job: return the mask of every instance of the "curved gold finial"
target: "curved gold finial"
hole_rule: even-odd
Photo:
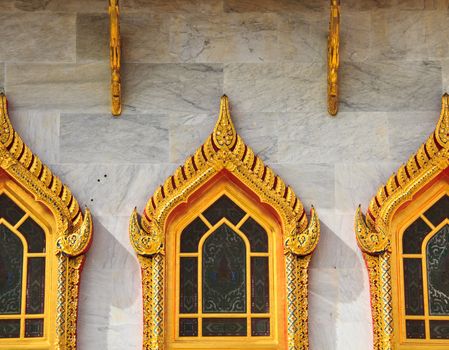
[[[93,230],[92,218],[91,215],[90,210],[86,207],[84,219],[82,223],[78,229],[71,233],[69,232],[64,235],[58,239],[57,244],[58,248],[65,254],[73,257],[78,256],[86,252],[88,248],[90,243]]]
[[[150,256],[162,252],[163,246],[163,236],[162,231],[157,229],[153,223],[152,227],[154,230],[153,234],[148,232],[141,226],[138,213],[135,207],[131,216],[129,224],[129,232],[131,244],[139,255]]]
[[[213,141],[216,147],[220,148],[227,148],[231,149],[235,144],[237,140],[237,134],[233,123],[230,114],[228,97],[226,95],[222,95],[220,103],[220,113],[216,124],[213,133]]]
[[[442,97],[442,104],[440,117],[436,129],[436,136],[439,143],[447,149],[449,146],[449,96],[446,92]]]
[[[356,211],[355,222],[355,230],[357,238],[359,245],[363,251],[372,254],[376,253],[380,253],[388,249],[389,243],[388,237],[383,233],[383,229],[381,232],[374,231],[369,228],[362,213],[360,205]]]
[[[328,87],[327,91],[328,97],[328,111],[330,115],[334,116],[338,113],[339,103],[338,71],[339,67],[339,55],[340,27],[340,0],[331,0],[328,45]]]
[[[4,92],[0,93],[0,143],[6,146],[7,146],[11,143],[13,136],[13,129],[10,120],[9,120],[7,104],[7,99],[4,93],[2,93]]]
[[[296,255],[303,256],[311,254],[314,250],[319,241],[320,231],[320,222],[318,216],[314,207],[312,205],[311,212],[311,218],[308,227],[302,231],[297,231],[287,237],[285,244],[286,250],[291,252]]]
[[[122,113],[121,96],[121,75],[120,71],[121,63],[121,40],[120,35],[119,12],[119,0],[109,0],[110,29],[110,55],[111,77],[111,90],[112,104],[111,111],[114,116],[118,116]]]

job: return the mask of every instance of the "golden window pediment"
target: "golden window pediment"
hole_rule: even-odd
[[[360,207],[356,213],[355,228],[358,242],[366,261],[369,273],[374,335],[374,349],[380,350],[391,349],[404,349],[440,350],[449,348],[449,309],[445,306],[449,299],[449,291],[442,282],[447,281],[447,274],[444,275],[447,264],[446,254],[449,244],[446,240],[448,230],[449,196],[449,95],[445,94],[442,98],[442,108],[440,117],[434,132],[419,149],[379,190],[370,203],[366,216],[362,215]]]
[[[131,243],[137,253],[142,269],[142,282],[144,306],[144,349],[214,349],[218,348],[235,349],[287,349],[308,348],[307,303],[308,267],[311,256],[319,240],[319,220],[313,207],[309,223],[302,204],[291,188],[256,156],[237,133],[231,119],[227,96],[221,98],[220,113],[215,128],[204,144],[158,188],[148,202],[141,217],[135,209],[131,217],[129,230]]]
[[[8,116],[6,97],[2,94],[0,99],[0,231],[3,247],[10,250],[1,252],[9,255],[0,262],[2,268],[6,268],[8,278],[3,285],[3,294],[0,303],[0,324],[2,323],[0,338],[0,349],[76,349],[76,327],[78,307],[79,280],[86,253],[91,241],[92,233],[92,220],[87,207],[84,215],[72,193],[28,147],[13,128]],[[14,272],[21,277],[14,279]]]

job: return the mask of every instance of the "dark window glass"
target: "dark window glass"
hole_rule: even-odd
[[[268,252],[268,237],[266,232],[262,226],[257,223],[253,218],[249,218],[245,222],[241,227],[241,231],[245,234],[250,242],[251,250],[253,252]]]
[[[23,246],[21,240],[4,225],[0,225],[0,314],[19,314],[21,310],[22,280],[23,258]]]
[[[227,196],[223,195],[203,213],[204,217],[213,225],[223,218],[227,218],[229,221],[235,225],[240,222],[245,215],[245,212],[230,199]]]
[[[421,254],[422,246],[423,241],[426,236],[431,230],[427,224],[420,218],[419,218],[409,226],[404,232],[402,240],[403,240],[403,254]]]
[[[198,252],[198,245],[201,238],[208,230],[208,228],[204,222],[200,218],[196,218],[193,222],[188,225],[182,232],[181,237],[181,252]]]
[[[406,320],[406,337],[409,339],[425,339],[425,325],[424,321],[420,320]]]
[[[405,299],[405,306],[407,315],[424,315],[423,302],[423,291],[422,270],[422,266],[421,259],[404,258],[404,277]]]
[[[203,313],[231,313],[246,312],[246,249],[245,244],[241,237],[236,233],[227,225],[222,225],[207,238],[203,246],[202,278],[203,282]]]
[[[28,258],[28,267],[27,286],[26,309],[26,314],[40,314],[44,312],[45,284],[45,258],[41,257],[37,257],[35,258]]]
[[[227,318],[229,319],[221,318],[204,318],[203,321],[203,326],[202,328],[203,336],[247,336],[247,322],[246,318]]]
[[[446,195],[443,197],[434,204],[431,208],[426,211],[424,215],[428,218],[431,223],[435,226],[439,225],[442,221],[448,217],[449,211],[449,197]]]
[[[18,206],[14,202],[13,200],[9,198],[6,194],[1,194],[0,197],[0,218],[3,218],[12,225],[14,226],[25,214],[23,210]]]
[[[427,252],[426,256],[427,262],[428,285],[429,305],[429,311],[430,315],[446,316],[449,315],[449,231],[449,226],[445,225],[430,239],[427,245]]]
[[[0,320],[0,338],[19,338],[20,336],[20,320]]]
[[[197,313],[198,307],[198,266],[196,257],[181,257],[180,262],[180,313]]]
[[[268,318],[253,318],[251,321],[251,328],[252,326],[251,335],[254,336],[269,336],[270,334],[270,319]]]
[[[19,228],[19,230],[24,236],[27,242],[28,246],[28,252],[33,253],[40,253],[45,252],[45,233],[43,229],[31,218],[27,218],[24,222]]]
[[[195,318],[182,318],[179,320],[179,324],[180,332],[179,330],[180,336],[198,336],[198,320]]]
[[[269,287],[268,264],[268,257],[252,257],[251,260],[251,311],[254,313],[269,313]]]
[[[25,337],[43,337],[44,320],[42,319],[29,319],[25,321]]]
[[[433,339],[449,339],[449,321],[439,320],[431,320],[430,323],[430,337]]]

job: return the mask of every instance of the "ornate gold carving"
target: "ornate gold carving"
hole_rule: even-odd
[[[440,117],[435,130],[418,150],[407,162],[398,169],[397,173],[392,175],[384,186],[380,187],[376,195],[371,201],[366,216],[362,215],[360,207],[357,211],[355,219],[355,230],[358,242],[364,254],[368,269],[370,280],[373,318],[374,322],[374,350],[387,350],[392,349],[393,325],[393,315],[391,303],[392,296],[391,291],[391,276],[390,247],[392,238],[391,225],[393,216],[402,205],[412,199],[414,195],[449,166],[449,95],[445,94],[442,98],[442,107]]]
[[[122,113],[121,96],[121,74],[120,70],[121,66],[121,45],[119,15],[119,0],[109,0],[110,29],[110,55],[111,77],[111,87],[112,107],[111,111],[114,116],[118,116]]]
[[[307,316],[307,269],[310,256],[319,240],[319,222],[315,209],[311,210],[311,220],[309,224],[302,204],[290,187],[257,157],[236,132],[230,115],[228,98],[224,95],[221,100],[220,113],[217,123],[211,135],[201,147],[158,188],[148,202],[140,221],[135,210],[131,216],[129,229],[131,244],[139,255],[142,266],[144,305],[144,349],[162,349],[163,339],[163,291],[164,279],[162,274],[163,268],[163,246],[165,238],[164,226],[168,215],[176,206],[186,201],[189,196],[222,170],[227,170],[258,196],[265,203],[269,204],[280,216],[285,234],[285,251],[287,258],[287,267],[289,301],[288,310],[288,337],[289,349],[308,349]],[[161,283],[158,293],[154,291],[155,283]],[[155,265],[155,259],[159,259],[157,265]],[[154,323],[157,318],[160,322]]]
[[[328,95],[328,111],[330,115],[334,116],[338,113],[339,103],[338,68],[339,70],[339,52],[340,30],[340,0],[331,0],[330,11],[329,33],[328,38],[328,87],[327,91]]]
[[[76,349],[76,329],[79,277],[84,255],[88,248],[92,237],[92,221],[88,209],[84,216],[76,200],[67,186],[63,184],[59,178],[54,175],[28,147],[13,128],[8,115],[7,100],[4,94],[0,94],[0,166],[9,176],[32,194],[39,201],[43,203],[49,208],[55,219],[56,225],[56,232],[52,233],[57,237],[57,244],[54,248],[54,252],[58,254],[58,295],[53,297],[57,298],[57,309],[51,311],[55,315],[56,325],[51,326],[50,331],[55,332],[57,345],[54,349]]]

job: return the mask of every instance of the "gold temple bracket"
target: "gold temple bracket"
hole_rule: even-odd
[[[122,111],[121,98],[121,76],[120,72],[121,60],[121,41],[120,36],[119,13],[119,0],[109,0],[110,29],[110,54],[111,76],[111,104],[112,102],[111,111],[113,116],[120,116]]]
[[[339,104],[338,73],[339,65],[339,52],[340,30],[340,0],[331,0],[328,45],[328,87],[327,91],[328,99],[328,111],[331,116],[335,116],[338,112]]]

